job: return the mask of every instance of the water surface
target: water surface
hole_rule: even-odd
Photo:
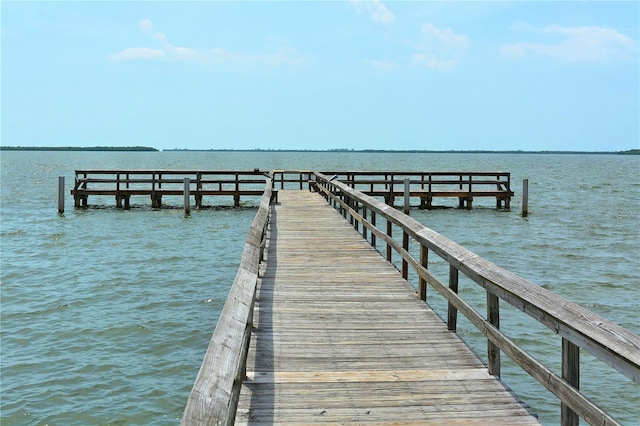
[[[3,152],[1,158],[1,395],[1,423],[6,425],[177,424],[235,273],[248,226],[256,212],[255,203],[246,199],[243,207],[195,210],[185,218],[177,198],[174,207],[152,210],[148,199],[133,197],[131,211],[116,210],[112,199],[89,198],[92,209],[73,209],[73,198],[67,197],[65,215],[57,215],[57,176],[65,176],[70,190],[75,169],[232,169],[395,170],[418,171],[455,170],[499,170],[511,172],[514,196],[511,211],[495,210],[495,200],[474,200],[474,211],[448,209],[410,212],[416,219],[491,261],[510,270],[639,334],[640,330],[640,174],[640,157],[609,155],[308,153],[250,152]],[[593,399],[625,424],[634,424],[640,416],[640,387],[584,354],[581,385]],[[521,314],[509,310],[503,302],[501,327],[532,353],[559,368],[559,338]],[[504,355],[503,378],[537,412],[544,424],[558,424],[559,409],[555,398],[511,365]],[[460,319],[459,330],[482,357],[486,344],[471,325]],[[519,216],[522,178],[529,178],[529,217]],[[460,288],[482,309],[484,294],[464,279]],[[436,296],[429,298],[434,308],[442,314],[444,303]],[[433,258],[433,270],[445,265]]]

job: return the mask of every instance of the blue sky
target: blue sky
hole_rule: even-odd
[[[163,149],[328,149],[551,150],[606,151],[640,148],[639,2],[403,2],[397,1],[239,2],[2,2],[2,113],[2,145],[45,146],[145,145]]]

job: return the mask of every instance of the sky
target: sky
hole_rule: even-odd
[[[50,2],[1,1],[1,146],[147,146],[163,149],[314,149],[615,151],[640,148],[640,2],[537,1],[523,2],[338,1]]]

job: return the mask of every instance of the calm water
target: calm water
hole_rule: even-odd
[[[235,273],[246,231],[256,211],[250,200],[241,208],[204,209],[185,217],[180,208],[150,209],[147,198],[134,199],[132,211],[116,211],[112,199],[88,199],[100,208],[74,210],[72,197],[67,196],[65,216],[57,215],[57,176],[65,176],[70,190],[76,168],[254,169],[459,170],[501,170],[511,172],[515,195],[510,212],[493,210],[494,200],[474,202],[474,211],[451,209],[410,212],[421,222],[497,264],[586,307],[640,334],[640,157],[605,155],[275,153],[154,152],[150,153],[6,152],[1,153],[1,424],[6,425],[177,424]],[[583,390],[624,424],[638,424],[640,416],[640,387],[584,354],[582,370]],[[558,368],[560,342],[556,335],[503,305],[502,328],[534,355]],[[554,397],[512,366],[503,355],[503,378],[538,414],[544,424],[558,424],[559,409]],[[467,322],[458,325],[476,353],[483,354],[486,344]],[[529,218],[519,217],[522,178],[529,178]],[[462,279],[461,290],[482,310],[483,293]],[[442,315],[444,304],[435,295],[430,302]],[[434,258],[433,271],[445,266]]]

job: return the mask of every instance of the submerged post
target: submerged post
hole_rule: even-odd
[[[522,205],[522,211],[521,215],[525,218],[528,214],[528,180],[526,177],[524,180],[523,178]]]
[[[184,178],[184,209],[186,215],[190,214],[190,178]]]
[[[64,211],[64,197],[65,177],[63,176],[59,176],[58,179],[58,213],[63,215]]]

